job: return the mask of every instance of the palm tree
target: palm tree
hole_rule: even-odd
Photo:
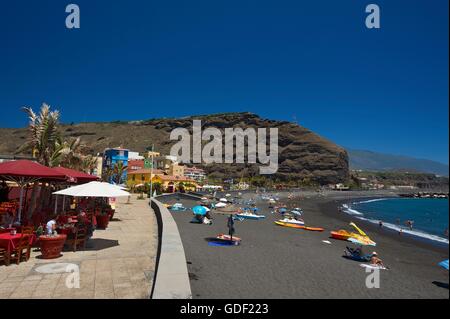
[[[82,170],[83,162],[84,158],[82,148],[85,146],[81,142],[80,138],[72,138],[71,140],[65,141],[61,144],[60,154],[59,159],[60,157],[59,165],[64,166],[62,167],[70,168],[78,170]]]
[[[121,184],[122,182],[122,177],[124,172],[127,171],[128,166],[124,165],[122,161],[120,161],[116,163],[113,168],[113,172],[116,184]]]
[[[102,174],[102,180],[109,183],[114,175],[114,172],[112,168],[108,167],[107,167],[103,169]]]
[[[43,102],[39,114],[34,113],[32,109],[28,107],[23,108],[24,112],[28,114],[29,122],[29,126],[28,130],[30,134],[28,141],[23,146],[18,149],[17,153],[25,151],[31,151],[38,162],[49,167],[53,165],[52,161],[56,160],[59,152],[58,145],[59,135],[58,128],[60,113],[57,111],[50,111],[50,106]]]
[[[91,155],[86,155],[88,156],[84,156],[81,165],[81,170],[85,172],[90,174],[97,166],[97,158]]]

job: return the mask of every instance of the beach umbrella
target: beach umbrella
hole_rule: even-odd
[[[376,246],[376,243],[371,240],[367,237],[367,240],[362,240],[357,238],[351,237],[347,239],[347,240],[357,245],[366,246]]]
[[[233,242],[233,235],[235,231],[234,226],[233,215],[237,215],[243,211],[238,207],[234,205],[228,205],[228,206],[214,210],[213,212],[217,214],[229,215],[227,222],[227,226],[229,229],[230,242]]]
[[[195,206],[192,208],[192,212],[193,211],[195,215],[205,216],[209,210],[207,207],[198,205],[199,206]]]
[[[94,181],[89,183],[76,186],[72,187],[59,191],[52,193],[55,195],[63,195],[77,197],[101,197],[106,198],[123,197],[130,196],[130,193],[120,189],[116,186],[108,183],[102,182],[98,182]]]
[[[33,183],[39,181],[56,181],[63,182],[67,180],[67,175],[45,166],[29,160],[18,160],[0,163],[0,179],[2,179],[14,182],[20,187],[20,193],[18,217],[18,221],[20,224],[24,198],[24,190],[28,183]]]
[[[220,198],[219,201],[221,202],[225,202],[225,203],[229,201],[225,198]]]
[[[220,202],[214,205],[216,206],[214,207],[218,208],[222,208],[227,206],[227,204],[222,202]]]
[[[449,270],[449,260],[447,260],[449,259],[445,260],[439,263],[439,267],[440,266],[446,269],[447,270]]]

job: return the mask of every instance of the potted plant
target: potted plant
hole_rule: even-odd
[[[61,252],[62,250],[67,237],[66,235],[43,235],[39,237],[39,241],[41,253],[42,254],[41,258],[44,259],[52,259],[57,258],[61,256]]]
[[[96,217],[97,223],[97,228],[102,229],[106,229],[108,226],[110,218],[110,216],[107,212],[106,210],[102,210]]]

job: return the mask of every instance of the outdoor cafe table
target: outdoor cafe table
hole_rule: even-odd
[[[3,233],[1,234],[0,235],[0,248],[4,248],[7,252],[7,259],[6,264],[9,265],[9,258],[11,253],[16,247],[19,243],[21,238],[22,238],[22,234],[19,233],[15,235],[11,235],[10,233]],[[35,239],[36,238],[34,234],[32,235],[24,235],[30,237],[30,244],[31,246]]]

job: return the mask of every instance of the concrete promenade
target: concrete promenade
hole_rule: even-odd
[[[50,298],[71,299],[75,298],[88,299],[96,298],[101,299],[149,298],[153,283],[158,243],[158,234],[156,217],[147,200],[138,200],[135,194],[128,205],[127,198],[118,199],[115,216],[106,230],[96,230],[84,251],[63,251],[63,256],[53,260],[39,260],[40,252],[33,249],[30,260],[17,265],[13,264],[9,266],[0,265],[0,299],[37,298]],[[70,263],[79,267],[80,275],[80,288],[68,288],[65,283],[69,275],[61,263]],[[49,273],[42,273],[42,268],[45,264],[47,269],[54,269]]]

